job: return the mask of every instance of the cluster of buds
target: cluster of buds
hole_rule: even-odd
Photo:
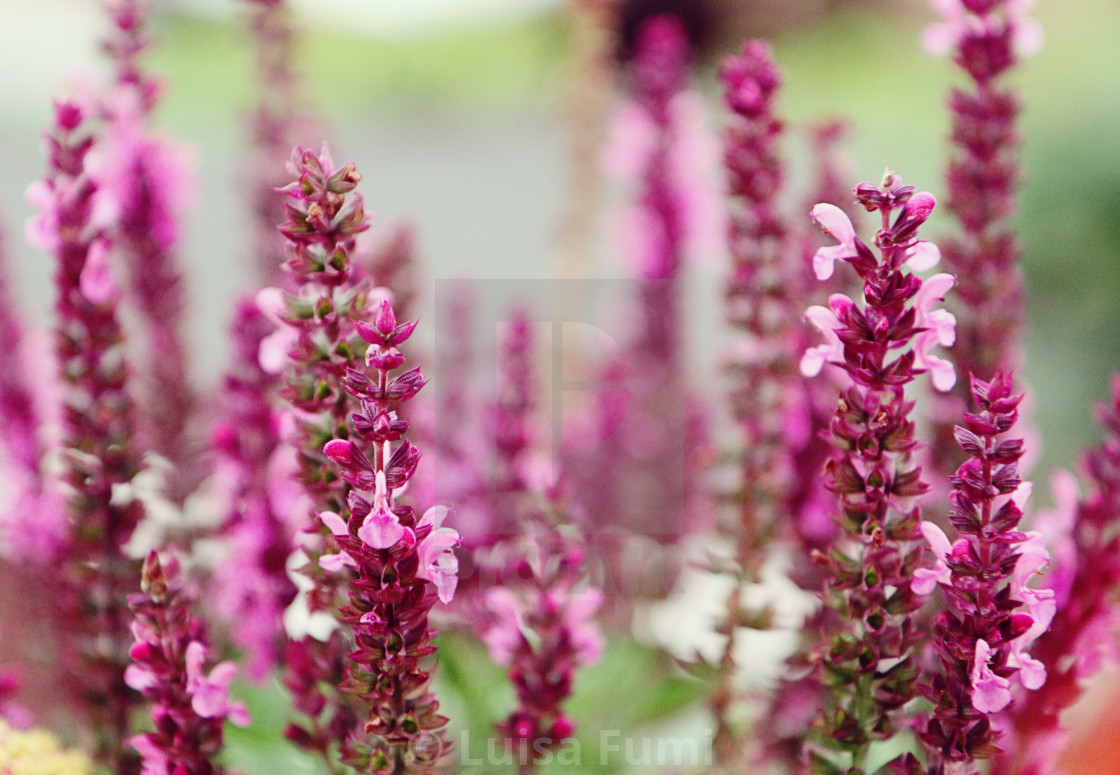
[[[805,316],[824,333],[829,343],[808,350],[801,363],[803,374],[814,375],[828,362],[842,368],[851,382],[842,392],[829,431],[834,451],[823,472],[828,486],[841,499],[837,521],[846,533],[846,543],[838,543],[829,556],[816,555],[830,570],[825,602],[839,614],[813,655],[821,681],[832,687],[831,701],[815,725],[823,746],[849,754],[851,771],[864,771],[871,742],[891,737],[898,725],[898,711],[915,696],[916,667],[913,653],[921,638],[911,619],[924,600],[910,589],[910,579],[920,563],[917,498],[929,489],[912,457],[918,446],[909,414],[913,405],[904,395],[906,385],[922,372],[932,370],[935,386],[952,387],[953,368],[928,352],[935,344],[952,342],[952,316],[932,308],[954,281],[943,274],[924,282],[905,268],[926,268],[938,258],[935,245],[918,240],[918,230],[935,206],[932,195],[916,192],[888,170],[881,187],[863,183],[854,190],[857,201],[870,212],[880,212],[882,225],[874,238],[879,255],[856,236],[848,218],[834,205],[816,205],[812,216],[841,244],[820,249],[813,260],[818,278],[828,279],[837,260],[850,264],[863,281],[863,305],[839,293],[831,296],[828,308],[812,307]],[[837,763],[822,750],[809,749],[813,772],[836,772]]]
[[[364,701],[369,712],[361,734],[344,741],[342,762],[366,771],[395,774],[429,772],[437,759],[450,750],[443,728],[447,719],[438,713],[438,703],[430,691],[431,668],[424,662],[435,650],[427,617],[437,598],[449,603],[456,589],[458,564],[453,549],[460,543],[457,531],[441,525],[449,510],[441,505],[428,509],[418,520],[411,506],[394,503],[394,492],[405,486],[418,465],[421,452],[403,437],[409,424],[396,413],[399,405],[413,397],[426,383],[418,368],[390,376],[405,363],[397,347],[411,336],[416,322],[398,324],[391,303],[384,299],[371,325],[358,321],[357,330],[368,345],[365,370],[349,368],[343,384],[360,406],[342,435],[326,444],[323,450],[342,479],[351,487],[343,513],[325,511],[318,516],[339,545],[339,552],[322,556],[318,562],[329,574],[349,569],[354,573],[348,605],[341,609],[340,620],[352,629],[355,642],[340,689]]]
[[[938,526],[926,521],[920,526],[938,558],[934,567],[916,570],[911,587],[916,594],[927,595],[939,584],[946,593],[949,606],[935,617],[932,641],[943,668],[922,690],[936,707],[919,734],[930,750],[930,773],[973,772],[976,759],[990,758],[999,752],[991,719],[1012,701],[1011,677],[1017,674],[1024,687],[1037,690],[1046,679],[1045,666],[1026,651],[1050,625],[1056,611],[1053,590],[1029,588],[1028,583],[1050,560],[1042,534],[1017,531],[1029,485],[1019,480],[1018,461],[1024,452],[1021,439],[1003,438],[1015,425],[1021,395],[1012,395],[1011,374],[998,372],[990,383],[972,378],[972,394],[979,411],[965,414],[964,425],[957,428],[957,439],[968,458],[953,479],[951,522],[961,537],[952,545]]]
[[[243,704],[230,701],[228,691],[236,669],[232,662],[221,662],[204,675],[203,669],[208,653],[205,634],[200,621],[192,615],[175,559],[162,564],[157,553],[153,550],[144,562],[141,578],[141,592],[129,595],[128,602],[135,616],[132,628],[135,641],[129,652],[134,662],[125,672],[126,683],[151,701],[154,731],[133,736],[128,742],[142,755],[145,775],[220,775],[224,770],[214,761],[223,744],[223,725],[227,719],[238,726],[248,726],[249,717]]]

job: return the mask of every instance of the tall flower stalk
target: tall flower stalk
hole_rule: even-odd
[[[229,700],[228,689],[237,668],[232,662],[222,662],[203,674],[209,648],[201,622],[190,609],[193,602],[184,590],[175,558],[164,564],[153,550],[144,562],[141,578],[141,592],[129,595],[129,606],[136,617],[132,629],[136,640],[129,651],[134,661],[125,672],[126,683],[150,701],[154,730],[136,735],[127,742],[141,754],[145,773],[156,775],[221,775],[225,771],[216,760],[223,747],[223,726],[227,719],[240,727],[248,725],[249,717],[244,705]]]
[[[1070,736],[1059,715],[1081,695],[1088,680],[1117,658],[1113,631],[1120,616],[1113,593],[1120,580],[1120,535],[1114,529],[1115,516],[1120,512],[1120,377],[1114,377],[1111,402],[1097,413],[1107,435],[1102,443],[1086,455],[1082,465],[1093,490],[1079,499],[1074,478],[1069,473],[1056,478],[1057,509],[1054,518],[1046,520],[1047,539],[1055,549],[1047,585],[1053,590],[1056,613],[1049,629],[1038,637],[1031,654],[1045,669],[1046,682],[1023,702],[1017,702],[1007,711],[1009,743],[991,765],[993,775],[1051,775],[1057,771],[1056,762]]]
[[[603,641],[592,619],[603,599],[602,592],[590,583],[579,530],[567,511],[556,470],[543,471],[548,461],[535,461],[537,439],[535,415],[540,395],[533,373],[534,340],[530,320],[522,310],[516,313],[500,349],[498,402],[495,408],[495,517],[502,526],[501,567],[488,569],[495,585],[483,591],[481,636],[496,664],[504,667],[517,695],[517,707],[497,726],[522,775],[534,773],[575,733],[575,722],[564,712],[578,669],[598,661]]]
[[[1026,301],[1020,260],[1021,250],[1010,221],[1017,208],[1017,193],[1022,177],[1019,160],[1021,137],[1016,121],[1021,108],[1019,98],[1005,80],[1022,57],[1034,53],[1042,43],[1039,24],[1024,15],[1034,0],[933,0],[944,20],[926,28],[922,44],[933,54],[950,54],[968,79],[967,86],[951,90],[948,101],[953,149],[946,176],[949,195],[947,207],[959,222],[959,232],[941,242],[946,269],[959,279],[958,303],[953,307],[958,320],[958,340],[953,353],[960,372],[988,379],[996,370],[1011,371],[1021,367]],[[962,381],[951,394],[938,398],[933,408],[935,425],[930,457],[949,475],[962,460],[952,430],[969,402],[969,386]]]
[[[249,120],[251,151],[248,193],[254,224],[253,247],[256,276],[262,284],[275,285],[281,280],[280,268],[283,263],[283,242],[277,239],[275,228],[275,214],[282,206],[285,197],[275,188],[286,182],[279,174],[280,164],[288,155],[296,139],[294,135],[298,123],[296,102],[298,80],[293,63],[296,36],[288,0],[244,0],[248,13],[248,26],[252,36],[257,93],[255,106]]]
[[[734,543],[732,568],[735,576],[720,631],[726,633],[718,683],[710,701],[717,725],[713,743],[716,762],[721,768],[741,764],[745,749],[741,702],[734,685],[735,656],[739,628],[767,626],[769,610],[744,607],[744,587],[759,580],[768,544],[775,538],[778,510],[789,488],[790,465],[785,429],[791,389],[801,379],[795,366],[801,345],[799,309],[800,267],[777,206],[785,170],[777,148],[783,128],[773,106],[780,86],[780,74],[767,44],[756,39],[745,43],[741,53],[725,58],[719,75],[724,87],[724,103],[733,118],[724,135],[724,164],[727,172],[731,211],[728,239],[732,263],[726,289],[727,318],[738,334],[728,367],[733,382],[730,397],[732,413],[742,433],[738,485],[733,497],[734,517],[724,532]]]
[[[229,555],[214,573],[213,599],[222,618],[230,624],[234,642],[246,652],[249,676],[261,681],[273,667],[282,664],[287,637],[283,625],[283,614],[297,592],[287,573],[287,562],[295,548],[292,512],[298,505],[285,496],[295,484],[284,487],[276,480],[292,473],[283,463],[290,450],[281,444],[280,413],[273,400],[279,378],[262,369],[259,358],[261,343],[275,328],[251,300],[241,300],[232,328],[232,364],[223,379],[223,415],[212,431],[212,445],[216,453],[215,472],[227,501],[222,533],[228,543]]]
[[[847,216],[834,205],[818,204],[811,215],[840,244],[819,249],[813,260],[818,279],[829,279],[838,260],[851,265],[863,282],[863,303],[838,293],[831,296],[828,307],[810,307],[805,316],[824,336],[827,343],[807,350],[801,361],[801,373],[813,377],[828,363],[843,369],[852,383],[842,391],[828,431],[834,449],[823,473],[829,489],[838,496],[843,540],[827,555],[816,555],[830,570],[823,601],[838,614],[812,656],[819,679],[831,691],[807,752],[813,773],[866,771],[871,743],[892,737],[901,727],[900,709],[916,696],[916,650],[922,638],[911,618],[924,599],[911,590],[910,579],[920,563],[917,498],[929,489],[912,457],[918,446],[904,388],[920,374],[930,370],[936,388],[951,389],[955,376],[951,365],[929,353],[935,345],[952,343],[953,316],[933,308],[953,284],[951,276],[937,275],[924,282],[909,270],[925,268],[936,260],[936,246],[918,239],[918,231],[935,207],[932,195],[916,192],[888,170],[881,186],[865,183],[855,187],[856,200],[870,212],[878,212],[882,221],[871,248],[856,235]]]
[[[398,775],[430,772],[450,747],[443,729],[447,721],[429,687],[432,671],[428,658],[435,652],[427,615],[437,599],[450,603],[456,587],[458,565],[453,550],[460,542],[457,532],[441,525],[449,510],[441,506],[430,508],[418,520],[411,506],[397,504],[393,493],[405,486],[417,467],[421,453],[404,436],[409,425],[396,411],[427,382],[417,368],[395,374],[405,361],[397,347],[411,336],[416,323],[398,324],[390,302],[384,299],[372,325],[358,321],[358,331],[368,344],[365,369],[348,368],[344,387],[360,404],[349,426],[323,449],[342,478],[352,487],[342,514],[326,511],[319,515],[339,546],[339,552],[320,557],[320,567],[335,574],[348,567],[357,576],[349,588],[349,604],[341,609],[339,619],[353,631],[356,648],[350,653],[341,689],[362,701],[368,709],[364,726],[342,743],[342,762],[365,771]]]
[[[43,464],[48,441],[41,410],[44,406],[43,393],[53,399],[52,390],[36,390],[48,372],[45,368],[36,373],[28,334],[38,333],[28,329],[14,298],[4,233],[0,232],[0,468],[4,483],[0,506],[0,551],[6,558],[18,563],[30,562],[38,565],[56,557],[65,528],[63,511],[56,489],[48,483]],[[25,513],[37,513],[36,530],[25,530],[20,523]],[[33,364],[29,374],[28,364]]]
[[[278,228],[287,241],[286,268],[298,290],[292,295],[271,287],[258,294],[258,305],[281,326],[261,343],[258,356],[265,371],[284,374],[285,385],[280,394],[291,406],[292,430],[286,441],[297,450],[300,481],[314,510],[342,511],[350,486],[335,473],[322,449],[329,440],[346,433],[348,416],[360,405],[342,386],[347,370],[359,360],[366,346],[357,334],[356,321],[368,317],[366,289],[356,280],[352,261],[356,235],[368,228],[362,197],[355,190],[361,178],[351,162],[336,169],[325,147],[317,154],[298,146],[293,152],[290,171],[297,179],[284,187],[286,220]],[[301,637],[289,644],[286,661],[291,669],[285,683],[294,695],[295,708],[307,717],[306,723],[292,723],[286,732],[291,741],[316,752],[335,767],[333,749],[356,725],[356,711],[338,691],[346,648],[337,629],[320,641],[313,637]],[[338,574],[326,574],[313,560],[302,569],[312,582],[306,598],[310,614],[333,612],[339,604],[346,579]],[[312,560],[330,548],[330,539],[312,513],[308,515],[303,543]]]
[[[1000,734],[993,726],[994,717],[1012,702],[1011,679],[1015,674],[1027,689],[1038,689],[1046,679],[1045,666],[1026,651],[1049,626],[1055,612],[1054,591],[1027,587],[1027,582],[1050,561],[1042,535],[1017,531],[1029,485],[1019,480],[1018,461],[1023,455],[1023,440],[1005,438],[1016,422],[1021,395],[1013,395],[1010,373],[997,372],[991,383],[973,378],[971,388],[978,412],[966,414],[955,435],[968,458],[954,477],[949,520],[961,537],[953,544],[933,522],[923,522],[920,527],[938,558],[934,567],[918,569],[910,587],[919,595],[929,595],[937,585],[945,591],[948,605],[934,620],[932,642],[942,668],[922,690],[935,706],[918,731],[929,752],[928,772],[932,775],[971,775],[978,771],[976,761],[997,755]]]
[[[149,117],[158,97],[161,83],[143,71],[140,61],[148,42],[146,22],[150,8],[146,0],[113,0],[107,7],[113,30],[102,46],[113,61],[117,76],[102,105],[107,127],[90,170],[100,184],[93,218],[112,233],[115,251],[122,255],[128,278],[127,304],[135,305],[142,324],[143,357],[137,361],[139,425],[146,448],[173,462],[177,474],[170,484],[170,495],[180,504],[201,480],[197,432],[191,437],[193,414],[198,400],[191,384],[185,326],[187,301],[184,280],[178,259],[179,218],[193,185],[182,150],[149,129]]]
[[[118,315],[118,290],[109,274],[108,257],[112,245],[93,217],[98,186],[86,167],[95,142],[88,108],[64,100],[55,104],[54,125],[45,138],[48,155],[48,175],[28,189],[27,198],[41,210],[28,226],[28,234],[37,246],[54,254],[58,262],[56,274],[57,354],[64,406],[62,436],[69,525],[64,576],[67,590],[62,614],[66,623],[64,650],[80,702],[97,737],[97,755],[118,774],[137,772],[138,760],[123,744],[129,732],[129,716],[138,699],[123,681],[130,642],[125,598],[140,568],[121,551],[143,512],[137,500],[114,498],[114,487],[128,484],[139,470],[139,455],[134,445],[133,406],[127,390],[129,371],[122,351],[124,343]]]

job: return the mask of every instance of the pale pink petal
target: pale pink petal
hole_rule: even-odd
[[[289,352],[298,339],[298,332],[285,326],[275,331],[262,339],[258,349],[258,363],[263,371],[268,374],[275,375],[283,373],[289,361]]]
[[[944,56],[952,50],[961,36],[962,26],[943,21],[927,26],[922,31],[922,46],[927,54],[934,56]]]
[[[116,287],[110,272],[108,262],[108,245],[104,240],[98,239],[93,242],[89,249],[86,262],[79,279],[79,286],[82,292],[88,299],[96,304],[102,304],[111,300],[116,292]]]
[[[928,241],[920,241],[907,250],[906,257],[906,262],[912,270],[918,272],[925,271],[937,265],[941,259],[941,254],[937,245]]]
[[[840,321],[832,310],[815,304],[806,310],[804,317],[825,336],[826,340],[825,344],[807,349],[801,360],[800,369],[803,376],[814,377],[819,373],[825,362],[831,362],[842,363],[844,358],[843,346],[835,331],[841,327]]]
[[[187,646],[185,654],[186,672],[188,684],[192,685],[197,683],[201,678],[201,667],[205,660],[207,652],[206,647],[201,643],[197,641],[191,641]]]
[[[844,245],[821,247],[813,256],[813,266],[815,275],[818,280],[827,280],[834,274],[834,262],[851,256],[851,252]]]
[[[422,527],[426,525],[430,525],[435,529],[439,529],[449,513],[448,507],[442,505],[438,505],[432,507],[425,511],[418,524],[417,527]]]
[[[924,281],[915,298],[915,307],[921,316],[926,315],[938,301],[943,301],[947,294],[956,284],[956,278],[946,273],[940,273],[930,277]]]
[[[1045,683],[1047,675],[1045,665],[1040,661],[1022,652],[1013,652],[1015,664],[1019,669],[1017,675],[1023,686],[1029,690],[1037,690]],[[1011,664],[1011,658],[1008,663]]]
[[[276,287],[265,287],[258,291],[254,298],[254,302],[259,310],[265,317],[278,326],[286,325],[280,316],[286,309],[283,291]]]
[[[357,532],[358,538],[373,549],[388,549],[392,547],[405,536],[406,529],[395,515],[385,510],[378,509],[371,512],[366,518]]]
[[[927,521],[922,521],[918,527],[928,542],[937,559],[934,568],[922,568],[915,571],[911,584],[911,589],[915,594],[924,595],[932,594],[938,583],[951,584],[951,573],[946,563],[946,558],[952,550],[952,546],[944,532],[934,523]]]
[[[949,392],[955,386],[957,378],[955,367],[950,361],[934,356],[926,356],[927,366],[931,374],[932,383],[935,389],[941,392]]]
[[[149,669],[140,665],[135,664],[131,664],[124,670],[124,681],[126,685],[135,690],[142,692],[146,689],[158,684],[158,681],[154,673]]]
[[[450,602],[457,586],[458,560],[452,549],[460,544],[459,534],[451,528],[439,528],[429,533],[418,547],[419,567],[417,575],[432,582],[436,587],[440,600],[445,603]]]
[[[358,571],[359,565],[346,551],[341,551],[336,554],[326,554],[321,556],[319,560],[319,566],[326,571],[334,573],[340,572],[344,567],[348,567]]]
[[[978,639],[971,674],[972,691],[971,696],[973,707],[978,711],[985,714],[994,714],[1004,709],[1011,702],[1010,682],[1005,678],[995,675],[987,664],[991,656],[991,648],[986,641]]]
[[[318,515],[323,524],[329,529],[334,536],[339,537],[349,536],[349,530],[346,522],[336,512],[325,511]]]
[[[854,246],[855,231],[850,219],[843,210],[833,204],[823,203],[818,203],[812,209],[810,214],[813,220],[829,235],[835,238],[843,245]]]
[[[1017,55],[1024,58],[1034,56],[1042,48],[1044,41],[1044,33],[1042,25],[1036,19],[1019,18],[1015,24],[1012,40],[1015,51]]]

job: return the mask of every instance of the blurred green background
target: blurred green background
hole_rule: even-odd
[[[300,6],[305,32],[299,56],[306,108],[318,117],[337,160],[353,159],[363,173],[368,209],[379,219],[407,218],[415,224],[428,277],[545,278],[555,276],[556,229],[564,203],[565,143],[559,112],[569,38],[562,3],[545,0],[358,2],[310,0]],[[1019,222],[1030,295],[1027,371],[1045,452],[1033,478],[1042,482],[1053,465],[1072,465],[1081,446],[1099,438],[1088,407],[1107,396],[1109,372],[1120,367],[1120,47],[1120,5],[1113,0],[1062,0],[1037,10],[1046,32],[1045,47],[1014,76],[1024,97],[1025,178]],[[878,180],[887,164],[920,188],[941,195],[948,120],[942,104],[957,75],[950,62],[926,57],[917,38],[933,15],[924,2],[695,2],[691,4],[705,32],[695,81],[712,104],[712,126],[719,125],[714,67],[744,36],[771,35],[787,81],[781,105],[792,125],[842,115],[853,122],[848,151],[855,181]],[[225,327],[233,297],[249,282],[244,211],[236,190],[244,149],[243,119],[253,92],[241,7],[228,0],[160,4],[151,67],[167,76],[168,91],[157,118],[169,134],[195,145],[201,184],[183,248],[192,296],[191,325],[201,379],[214,379],[225,359]],[[95,47],[104,26],[94,0],[7,1],[0,36],[0,211],[7,226],[8,246],[33,321],[49,320],[49,262],[18,239],[29,211],[22,190],[43,171],[37,136],[48,123],[50,99],[78,72],[103,71]],[[602,664],[582,676],[572,714],[589,730],[606,727],[699,729],[704,720],[688,710],[701,686],[674,672],[667,656],[628,642],[611,645]],[[513,698],[478,648],[461,639],[440,658],[446,710],[485,740],[489,724],[507,711]],[[254,695],[255,728],[233,734],[232,763],[250,773],[298,770],[285,753],[270,752],[283,715],[272,688]],[[718,263],[695,268],[696,319],[702,339],[718,324],[717,288],[723,269]],[[805,176],[805,146],[795,140],[787,147],[797,176]],[[953,225],[943,212],[929,226],[931,237]],[[604,255],[597,276],[623,275]],[[584,756],[590,765],[600,761],[590,739]]]

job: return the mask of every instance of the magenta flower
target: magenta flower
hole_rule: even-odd
[[[291,293],[269,288],[257,296],[258,308],[280,328],[262,340],[257,362],[265,372],[283,371],[281,397],[287,401],[282,436],[298,453],[298,480],[307,503],[305,546],[310,562],[301,569],[310,586],[297,600],[310,618],[336,611],[344,598],[349,575],[339,572],[358,561],[353,552],[334,552],[336,541],[315,514],[325,512],[340,514],[346,509],[351,485],[335,475],[323,446],[361,405],[342,386],[348,368],[359,363],[366,346],[359,336],[355,321],[369,318],[368,289],[356,268],[356,236],[368,228],[362,196],[355,190],[361,178],[351,162],[336,169],[325,146],[318,154],[299,146],[293,149],[288,167],[294,179],[281,189],[285,219],[278,229],[287,242],[284,269],[294,286]],[[336,629],[323,642],[309,637],[289,647],[287,685],[293,693],[295,708],[308,719],[289,725],[286,733],[293,742],[320,755],[329,766],[335,766],[338,743],[358,721],[351,700],[340,691],[347,646]],[[362,485],[373,489],[372,472]]]
[[[541,535],[535,543],[538,550],[535,561],[524,560],[519,564],[518,583],[488,590],[484,600],[488,619],[481,636],[496,664],[506,667],[518,697],[518,706],[497,728],[505,735],[523,773],[534,773],[539,758],[575,733],[575,724],[561,708],[571,693],[576,668],[596,663],[602,653],[603,639],[592,620],[603,600],[600,590],[590,587],[577,590],[576,585],[582,581],[580,549],[570,546],[561,535]]]
[[[1097,411],[1106,432],[1103,442],[1085,455],[1083,467],[1091,486],[1088,493],[1079,497],[1077,483],[1069,473],[1056,477],[1055,491],[1056,513],[1040,516],[1035,525],[1055,547],[1047,584],[1053,590],[1033,589],[1026,583],[1046,562],[1041,555],[1041,540],[1028,533],[1012,577],[1012,597],[1029,609],[1037,624],[1028,631],[1033,640],[1030,656],[1017,652],[1011,655],[1019,664],[1024,684],[1045,674],[1045,683],[1023,703],[1015,702],[1006,714],[1009,743],[1007,751],[993,762],[993,775],[1049,775],[1068,737],[1061,713],[1079,697],[1090,679],[1104,666],[1115,663],[1118,657],[1114,636],[1120,612],[1110,591],[1120,582],[1120,534],[1115,529],[1115,516],[1120,510],[1120,377],[1114,377],[1111,402]],[[1035,633],[1051,617],[1049,630]]]

